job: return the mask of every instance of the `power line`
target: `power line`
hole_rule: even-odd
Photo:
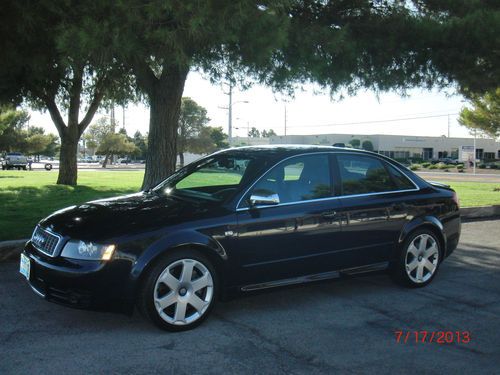
[[[288,126],[288,128],[319,127],[345,126],[350,125],[361,125],[368,124],[383,123],[390,122],[405,121],[421,119],[436,118],[442,117],[446,117],[450,115],[456,115],[459,113],[450,113],[448,114],[437,115],[425,116],[411,117],[397,118],[381,120],[376,120],[359,122],[339,123],[330,124],[310,125],[304,125]]]

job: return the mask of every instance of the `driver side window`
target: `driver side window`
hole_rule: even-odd
[[[317,155],[303,155],[291,158],[282,162],[273,168],[263,176],[251,190],[250,194],[256,193],[270,195],[272,192],[278,195],[280,203],[289,203],[324,198],[332,196],[332,192],[330,175],[329,160],[327,153]],[[248,206],[248,202],[244,205]]]

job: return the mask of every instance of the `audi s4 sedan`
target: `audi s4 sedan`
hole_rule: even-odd
[[[150,190],[111,199],[98,200],[60,210],[40,221],[21,255],[20,270],[35,293],[50,301],[81,308],[133,311],[135,306],[156,325],[170,331],[186,330],[199,325],[209,314],[218,299],[249,291],[368,272],[386,270],[399,283],[412,288],[427,286],[437,274],[440,264],[457,246],[460,234],[459,202],[456,193],[446,185],[427,182],[393,160],[375,153],[343,148],[308,146],[268,146],[235,148],[212,154],[184,167]]]

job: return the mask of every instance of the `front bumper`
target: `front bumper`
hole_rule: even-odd
[[[130,273],[130,263],[119,259],[107,262],[97,261],[72,260],[60,257],[51,258],[39,252],[28,241],[23,252],[30,260],[30,278],[28,282],[35,293],[49,301],[77,308],[112,311],[120,311],[129,312],[133,307],[133,291],[129,277]]]

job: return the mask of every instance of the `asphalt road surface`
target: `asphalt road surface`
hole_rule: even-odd
[[[458,249],[442,266],[434,282],[424,289],[408,290],[394,285],[386,275],[381,274],[305,285],[248,296],[219,304],[210,318],[197,329],[182,333],[161,332],[137,315],[130,316],[74,310],[46,302],[35,295],[18,273],[16,263],[0,264],[0,374],[153,374],[247,373],[252,374],[306,373],[455,373],[493,374],[500,372],[500,221],[464,223],[462,240]],[[415,343],[412,335],[406,344],[396,342],[395,330],[411,331],[469,331],[470,343]]]

